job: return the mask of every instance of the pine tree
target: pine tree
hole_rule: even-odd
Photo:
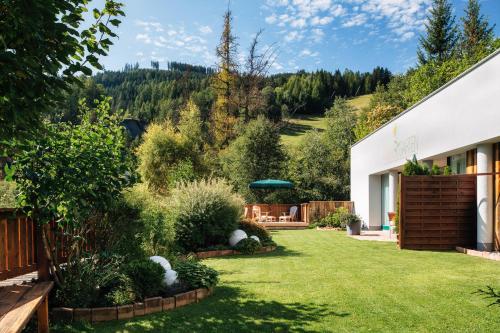
[[[462,19],[463,26],[462,39],[462,50],[467,56],[471,56],[477,52],[479,48],[483,47],[494,38],[494,25],[490,27],[488,20],[480,13],[481,7],[478,0],[469,0],[467,8],[465,10],[465,15]]]
[[[213,87],[216,93],[216,99],[214,109],[212,115],[212,134],[215,145],[219,147],[225,147],[234,136],[234,128],[237,122],[237,109],[235,101],[236,96],[237,64],[237,46],[236,38],[232,33],[232,12],[228,9],[224,15],[224,24],[220,42],[216,50],[216,54],[219,59],[218,71],[213,80]]]
[[[420,46],[417,54],[420,64],[424,64],[430,61],[436,61],[441,62],[451,58],[455,50],[458,39],[458,31],[455,22],[455,17],[452,13],[452,6],[449,0],[433,0],[433,4],[425,24],[426,31],[425,36],[420,36]]]

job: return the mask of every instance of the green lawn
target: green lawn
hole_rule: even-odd
[[[294,118],[290,119],[288,125],[282,129],[281,136],[282,142],[285,146],[292,147],[296,146],[302,139],[305,133],[315,129],[319,131],[323,131],[327,125],[325,117],[321,116],[301,115],[294,115]],[[368,94],[350,99],[347,102],[359,112],[363,107],[368,106],[372,94]]]
[[[360,241],[348,238],[341,232],[324,232],[312,230],[297,231],[279,231],[274,233],[274,238],[280,246],[276,252],[248,257],[237,256],[205,260],[207,264],[221,271],[221,282],[214,295],[200,303],[166,313],[155,314],[126,322],[115,322],[98,325],[94,328],[87,326],[55,331],[117,332],[343,332],[498,332],[500,327],[500,307],[488,307],[489,302],[473,292],[490,284],[500,288],[500,263],[453,252],[401,251],[392,243]]]

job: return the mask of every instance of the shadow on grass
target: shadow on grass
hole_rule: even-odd
[[[283,246],[278,246],[274,251],[270,252],[257,253],[252,255],[240,254],[230,255],[226,256],[216,257],[217,260],[230,260],[250,258],[269,258],[280,257],[305,256],[304,253],[288,249]]]
[[[281,133],[282,135],[293,136],[298,136],[302,135],[311,130],[315,129],[320,132],[324,131],[323,129],[314,127],[310,125],[304,124],[292,123],[288,123],[286,126],[281,129]],[[312,117],[306,117],[300,118],[306,120],[310,120],[308,119],[314,120],[315,117],[310,116]]]
[[[214,295],[198,304],[194,304],[172,311],[136,318],[127,322],[121,322],[117,321],[98,325],[93,327],[88,324],[79,324],[71,327],[55,328],[53,332],[182,332],[320,332],[306,327],[310,324],[322,320],[324,316],[348,317],[349,313],[335,311],[330,305],[307,303],[282,303],[274,301],[252,299],[252,295],[246,295],[242,293],[241,289],[233,287],[217,287]]]

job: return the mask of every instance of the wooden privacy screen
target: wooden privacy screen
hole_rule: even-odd
[[[37,270],[36,259],[36,243],[35,238],[36,231],[33,222],[24,215],[14,214],[13,210],[0,210],[0,280],[3,280],[24,274],[32,272]]]
[[[267,212],[269,216],[273,216],[276,217],[276,220],[285,213],[288,215],[291,207],[296,205],[298,209],[295,221],[301,221],[301,217],[300,204],[248,204],[245,205],[246,211],[246,218],[252,218],[252,206],[258,206],[261,208],[261,212],[263,213]]]
[[[268,212],[270,216],[273,216],[277,218],[286,212],[287,214],[292,206],[297,206],[298,208],[296,220],[298,222],[303,222],[310,223],[316,220],[324,217],[330,213],[341,207],[347,208],[349,212],[353,212],[353,202],[347,201],[312,201],[308,203],[298,204],[249,204],[245,205],[247,218],[252,218],[252,206],[260,206],[262,212]]]
[[[337,209],[341,207],[346,208],[349,212],[353,213],[353,202],[349,201],[310,201],[308,205],[308,221],[305,221],[309,223],[322,218],[333,212]]]
[[[401,176],[400,183],[400,208],[399,231],[399,246],[403,249],[413,249],[440,250],[453,249],[457,246],[474,247],[476,242],[476,218],[477,214],[476,199],[476,175],[456,175],[454,176]]]

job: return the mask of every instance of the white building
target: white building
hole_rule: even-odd
[[[396,200],[398,184],[398,175],[406,161],[415,155],[420,161],[441,166],[449,165],[455,173],[483,173],[500,172],[500,51],[497,51],[455,79],[431,94],[356,144],[351,149],[351,199],[354,203],[355,211],[370,229],[382,229],[389,224],[387,212],[396,211]],[[478,208],[477,241],[479,249],[490,249],[495,241],[500,242],[499,199],[500,183],[498,175],[481,176],[477,175],[477,198]]]

